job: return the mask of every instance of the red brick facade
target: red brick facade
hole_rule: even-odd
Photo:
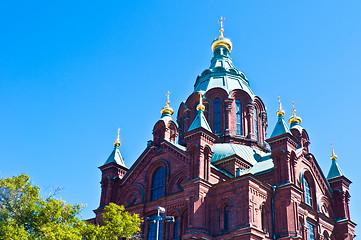
[[[180,104],[176,124],[169,116],[163,117],[155,124],[153,131],[154,138],[129,170],[123,166],[113,162],[100,167],[102,174],[101,184],[102,188],[100,207],[95,210],[96,218],[91,220],[98,224],[104,206],[110,202],[124,205],[127,211],[140,214],[143,219],[156,213],[158,205],[166,208],[166,214],[177,218],[178,223],[163,223],[162,239],[310,239],[309,234],[314,234],[314,239],[353,239],[355,224],[350,220],[349,203],[349,181],[344,175],[327,180],[314,157],[309,150],[309,140],[307,132],[302,128],[291,128],[291,131],[266,139],[267,115],[265,107],[261,99],[245,90],[237,88],[213,87],[202,92],[205,109],[204,113],[212,132],[202,127],[187,131],[198,113],[196,108],[199,103],[199,92],[195,90],[186,101]],[[165,171],[163,195],[156,200],[152,200],[153,175],[159,167],[163,167]],[[220,133],[214,133],[215,115],[214,111],[219,111]],[[141,234],[143,239],[148,239],[149,224],[144,220]],[[237,118],[236,99],[240,105],[241,123]],[[214,102],[217,97],[220,101],[220,110],[214,110]],[[237,135],[237,124],[241,125],[241,133]],[[216,60],[226,56],[215,56]],[[174,230],[178,230],[178,237],[174,234]],[[227,74],[236,74],[227,70]]]

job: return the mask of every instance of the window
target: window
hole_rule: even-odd
[[[237,135],[241,135],[242,133],[242,127],[241,110],[241,104],[240,100],[236,100],[236,133]]]
[[[229,207],[230,206],[226,205],[223,210],[225,211],[223,212],[224,218],[224,230],[228,230],[230,226],[230,212]]]
[[[267,214],[265,205],[263,204],[261,208],[261,221],[262,229],[264,232],[268,232],[267,221]]]
[[[306,223],[307,229],[307,239],[310,240],[314,240],[315,238],[314,225],[307,221]]]
[[[174,217],[175,219],[174,225],[173,228],[173,238],[176,239],[178,238],[178,234],[179,222],[178,217]]]
[[[157,223],[149,223],[148,240],[156,240],[157,238],[156,239],[157,231]],[[162,222],[159,222],[159,235],[158,239],[161,240],[162,240],[162,224],[163,226]],[[154,214],[149,217],[151,218],[156,218],[157,216],[157,214]]]
[[[256,139],[257,141],[258,139],[258,118],[257,109],[255,106],[254,111],[254,132]]]
[[[213,104],[213,129],[216,134],[220,133],[220,100],[219,98],[215,98]]]
[[[304,193],[305,203],[311,206],[312,206],[312,201],[311,190],[308,182],[304,177]]]
[[[151,197],[151,201],[153,201],[158,199],[164,196],[164,192],[165,174],[165,168],[163,167],[159,167],[154,173],[152,178]]]

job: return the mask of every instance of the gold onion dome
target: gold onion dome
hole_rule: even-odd
[[[119,134],[120,128],[118,128],[117,135],[117,137],[114,143],[114,146],[119,147],[121,145],[119,137]]]
[[[200,111],[204,111],[205,110],[205,106],[203,104],[203,97],[201,92],[200,91],[199,98],[200,96],[199,103],[197,106],[197,110]]]
[[[334,153],[334,149],[333,144],[331,144],[332,146],[332,153],[330,159],[332,160],[336,160],[337,159],[337,155]]]
[[[212,42],[212,51],[219,47],[226,47],[230,52],[232,49],[232,43],[230,39],[224,37],[223,34],[224,31],[223,26],[223,21],[226,19],[222,17],[221,18],[218,22],[219,23],[221,23],[220,32],[220,36],[217,38]]]
[[[281,100],[280,101],[281,97],[280,96],[278,97],[279,103],[279,109],[277,111],[277,116],[284,116],[285,115],[285,111],[282,109]]]
[[[165,95],[167,96],[166,106],[162,108],[161,112],[162,116],[164,114],[168,114],[172,115],[174,112],[174,111],[169,105],[170,102],[169,99],[170,92],[168,91],[169,92]]]
[[[296,103],[292,102],[293,108],[293,114],[289,119],[289,124],[296,123],[301,123],[302,119],[296,115],[295,104]]]

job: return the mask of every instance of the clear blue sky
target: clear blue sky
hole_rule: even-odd
[[[231,54],[238,69],[246,74],[255,93],[262,98],[267,107],[269,122],[268,135],[272,132],[276,120],[277,98],[280,94],[288,118],[291,114],[291,101],[296,101],[297,114],[303,119],[303,127],[309,132],[311,148],[326,176],[330,166],[330,141],[334,142],[339,164],[346,175],[354,182],[351,186],[351,211],[353,220],[361,224],[361,209],[357,206],[361,199],[360,155],[361,83],[361,1],[196,1],[86,1],[82,2],[66,1],[4,1],[0,3],[0,115],[0,177],[7,177],[23,173],[30,175],[33,182],[48,191],[59,185],[65,189],[59,196],[70,203],[88,203],[83,213],[84,218],[94,217],[92,210],[98,207],[100,195],[100,170],[96,168],[103,164],[112,150],[117,128],[121,128],[121,151],[129,168],[146,146],[146,141],[151,139],[153,126],[160,116],[160,110],[165,104],[165,92],[171,91],[171,106],[176,110],[192,91],[196,76],[209,66],[212,53],[210,47],[211,41],[218,36],[219,25],[217,21],[221,15],[226,17],[224,34],[232,40],[234,48]]]

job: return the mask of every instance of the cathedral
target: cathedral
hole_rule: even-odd
[[[99,225],[104,207],[111,202],[125,206],[127,211],[139,214],[143,220],[141,234],[141,239],[207,239],[211,240],[230,239],[332,239],[337,240],[354,238],[355,223],[351,220],[349,206],[349,186],[351,182],[342,172],[337,162],[337,157],[332,149],[329,173],[325,176],[310,149],[310,138],[294,108],[291,117],[287,120],[280,101],[277,113],[268,116],[264,103],[251,89],[247,77],[234,66],[231,56],[232,42],[223,35],[224,31],[221,18],[220,36],[212,42],[213,57],[209,68],[196,77],[193,91],[185,101],[180,104],[176,118],[169,104],[169,92],[165,107],[161,111],[160,119],[155,123],[153,130],[153,138],[138,158],[130,168],[125,166],[120,150],[119,131],[112,153],[101,167],[101,194],[99,207],[95,210],[96,217],[88,221]],[[267,117],[278,119],[276,124],[266,137]],[[146,221],[157,217],[168,216],[173,221]]]

